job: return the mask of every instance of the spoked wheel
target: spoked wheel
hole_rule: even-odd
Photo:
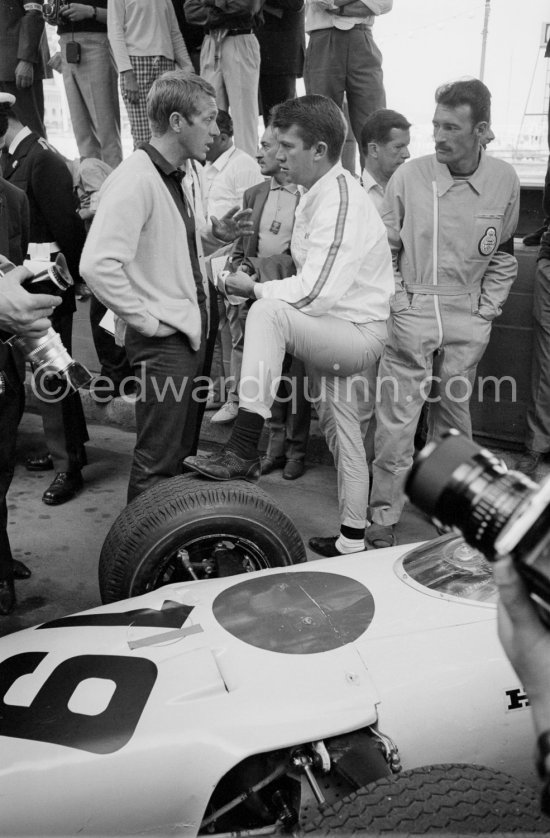
[[[146,585],[146,592],[171,583],[232,575],[260,570],[270,566],[264,551],[248,538],[237,536],[229,532],[217,532],[194,539],[185,540],[175,551],[168,547],[166,558],[159,563],[158,571],[151,575]]]
[[[271,567],[285,566],[306,561],[306,555],[302,540],[293,523],[260,488],[242,481],[219,483],[179,475],[156,486],[139,496],[123,510],[114,523],[104,543],[99,564],[99,579],[102,601],[106,603],[143,594],[167,584],[246,573]]]

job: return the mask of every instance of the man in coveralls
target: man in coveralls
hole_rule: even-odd
[[[429,401],[428,440],[436,438],[451,427],[471,437],[469,402],[477,365],[488,343],[493,319],[498,317],[517,273],[517,263],[508,246],[518,221],[519,181],[511,165],[486,155],[482,147],[490,121],[490,92],[480,80],[462,80],[440,87],[436,92],[436,108],[433,120],[435,155],[423,156],[399,168],[388,183],[382,213],[394,259],[395,293],[392,299],[388,341],[383,351],[379,371],[380,389],[371,500],[372,525],[366,531],[367,547],[386,547],[395,543],[394,531],[404,504],[403,484],[412,461],[415,431],[423,403]]]

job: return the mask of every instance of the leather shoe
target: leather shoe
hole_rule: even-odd
[[[221,481],[236,479],[244,479],[254,482],[259,479],[261,472],[260,458],[257,456],[251,459],[242,458],[229,449],[208,458],[199,456],[188,456],[183,462],[184,470],[195,472],[205,477]]]
[[[339,536],[332,536],[328,537],[313,537],[309,539],[308,544],[312,551],[319,555],[327,558],[336,556],[343,555],[336,547],[336,542]]]
[[[30,569],[26,565],[19,561],[14,559],[12,563],[13,578],[17,580],[25,580],[31,577],[32,574]]]
[[[384,525],[373,523],[365,531],[365,537],[366,549],[379,549],[394,546],[397,542],[395,532],[395,525]]]
[[[46,490],[42,497],[42,501],[48,505],[59,505],[71,500],[83,486],[83,481],[80,471],[73,471],[69,472],[58,472],[54,480]]]
[[[286,463],[283,470],[283,478],[287,480],[294,480],[302,476],[305,469],[304,460],[289,459]]]
[[[276,469],[283,468],[285,465],[285,460],[284,456],[272,457],[266,455],[262,456],[260,461],[261,471],[261,475],[267,474],[271,472]]]
[[[16,601],[13,579],[2,579],[0,582],[0,616],[7,616],[13,611]]]
[[[29,471],[43,471],[52,470],[54,466],[52,458],[49,452],[41,455],[28,456],[25,461],[25,468]]]
[[[538,468],[541,463],[543,457],[542,453],[536,452],[530,449],[526,449],[524,452],[514,465],[514,470],[521,472],[526,476],[533,477],[536,473]]]
[[[25,466],[28,471],[44,471],[51,470],[55,467],[50,452],[44,453],[46,454],[29,456],[25,462]],[[79,469],[86,465],[87,465],[87,455],[84,446],[81,446],[74,456],[74,463]]]

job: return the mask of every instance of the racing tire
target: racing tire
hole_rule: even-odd
[[[408,771],[393,777],[386,777],[362,788],[321,812],[313,806],[301,813],[301,825],[304,833],[313,833],[320,836],[331,836],[336,833],[357,834],[390,832],[412,834],[437,833],[466,834],[470,833],[549,832],[550,819],[540,814],[540,798],[535,789],[526,786],[515,778],[498,771],[467,764],[449,764],[429,766]]]
[[[233,575],[271,567],[288,566],[306,561],[306,552],[302,539],[293,523],[260,488],[242,481],[217,483],[183,475],[162,482],[139,495],[122,511],[113,524],[102,547],[99,563],[99,584],[102,603],[108,603],[140,595],[172,582],[187,582],[194,579]]]

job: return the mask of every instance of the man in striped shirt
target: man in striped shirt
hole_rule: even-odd
[[[327,97],[312,95],[284,102],[275,109],[272,123],[279,145],[277,159],[290,180],[302,187],[291,242],[291,253],[297,269],[295,275],[279,280],[262,282],[261,269],[252,277],[238,271],[226,280],[226,292],[256,300],[249,313],[246,328],[237,419],[224,452],[210,457],[187,457],[185,467],[218,481],[239,478],[254,480],[261,474],[257,445],[265,419],[269,417],[279,381],[285,350],[304,361],[320,381],[321,398],[326,400],[334,420],[339,451],[338,470],[341,527],[340,536],[332,538],[328,555],[363,550],[368,492],[368,476],[354,388],[349,381],[377,363],[384,343],[393,281],[390,253],[383,225],[373,205],[359,183],[341,166],[340,157],[347,130],[341,110]]]

